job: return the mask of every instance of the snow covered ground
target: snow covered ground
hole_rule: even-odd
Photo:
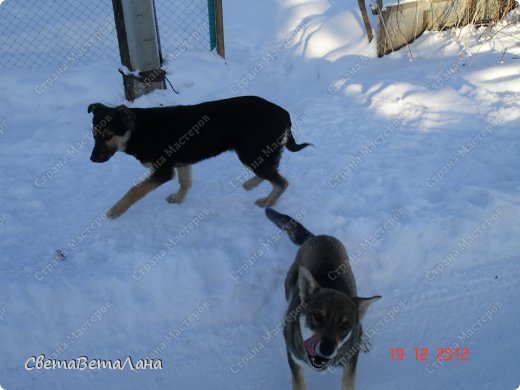
[[[315,143],[315,147],[282,156],[281,171],[291,183],[275,209],[298,216],[309,231],[337,236],[348,247],[361,296],[382,295],[383,299],[372,306],[363,323],[373,349],[360,357],[357,381],[359,389],[516,389],[520,384],[517,355],[519,350],[520,152],[518,133],[520,121],[520,31],[517,23],[488,30],[467,28],[452,32],[426,33],[407,49],[377,60],[373,45],[367,45],[356,4],[317,0],[265,0],[261,2],[224,1],[227,62],[212,54],[188,54],[167,65],[180,96],[166,90],[141,98],[133,106],[184,104],[245,94],[259,95],[285,107],[293,116],[295,140]],[[40,94],[35,90],[54,70],[0,72],[0,385],[6,389],[143,389],[287,389],[291,383],[280,326],[285,308],[283,281],[297,248],[270,223],[253,201],[269,191],[268,183],[249,193],[240,187],[247,173],[231,152],[194,166],[194,186],[181,207],[163,201],[177,186],[169,182],[142,200],[116,221],[107,220],[102,213],[147,171],[130,156],[119,154],[103,165],[90,163],[91,119],[85,108],[92,103],[121,104],[121,79],[114,61],[69,69]],[[24,370],[28,358],[42,354],[64,360],[87,356],[91,359],[162,358],[163,370]],[[305,370],[309,389],[339,389],[341,374],[316,375]],[[435,362],[436,349],[450,346],[468,349],[468,361]],[[405,348],[403,361],[391,361],[390,348]],[[416,361],[414,348],[428,348],[427,361]]]

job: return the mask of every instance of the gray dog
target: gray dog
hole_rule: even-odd
[[[355,373],[359,352],[363,346],[361,321],[369,305],[382,297],[358,298],[355,280],[350,267],[346,249],[338,239],[325,235],[315,236],[293,219],[268,208],[266,212],[267,217],[288,234],[292,241],[300,247],[294,262],[290,268],[285,281],[286,298],[289,303],[284,330],[289,365],[291,370],[293,390],[301,390],[306,389],[302,366],[307,365],[317,371],[322,371],[332,367],[343,367],[342,390],[353,390],[355,386]]]

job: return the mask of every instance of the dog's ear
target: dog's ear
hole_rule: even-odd
[[[368,308],[370,304],[382,298],[381,296],[375,296],[368,298],[364,298],[358,297],[354,298],[358,308],[358,319],[361,320],[365,315]]]
[[[303,266],[299,266],[298,281],[298,286],[300,299],[302,302],[306,301],[308,297],[315,293],[318,288],[320,287],[318,283],[307,268]]]
[[[102,108],[106,107],[103,104],[99,103],[93,103],[88,106],[88,113],[94,113]]]
[[[128,130],[133,131],[135,127],[135,114],[132,110],[127,107],[123,105],[116,107],[117,113],[118,113],[121,120],[125,126]]]

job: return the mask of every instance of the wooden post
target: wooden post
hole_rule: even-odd
[[[385,22],[383,12],[383,4],[382,0],[376,0],[375,2],[376,6],[375,11],[378,17],[377,36],[376,44],[377,50],[377,56],[380,57],[384,56],[385,52],[386,42],[386,35]]]
[[[131,73],[122,72],[126,99],[131,101],[156,89],[165,89],[164,73],[161,68],[161,59],[158,32],[155,14],[154,0],[112,0],[120,52],[121,62]]]
[[[369,43],[371,42],[373,38],[373,34],[372,29],[368,15],[365,3],[365,0],[358,0],[358,5],[360,10],[367,34],[368,41]]]
[[[209,19],[210,41],[210,49],[212,50],[216,48],[218,54],[225,59],[224,33],[223,22],[223,15],[222,0],[208,0],[208,13]]]

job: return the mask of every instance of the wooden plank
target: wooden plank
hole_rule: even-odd
[[[215,0],[215,9],[216,31],[216,41],[217,53],[223,58],[225,58],[224,31],[223,14],[222,0]]]
[[[376,4],[379,9],[379,16],[377,36],[377,55],[380,57],[391,52],[395,51],[412,42],[426,30],[443,30],[448,28],[465,26],[470,23],[477,24],[486,24],[500,20],[510,11],[516,7],[515,0],[425,0],[411,1],[382,7],[382,0],[378,0]]]

